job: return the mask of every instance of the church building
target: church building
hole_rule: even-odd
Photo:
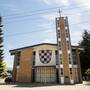
[[[26,47],[19,48],[11,50],[10,49],[10,54],[13,55],[14,55],[13,74],[13,79],[17,82],[22,82],[35,83],[33,82],[42,83],[55,83],[66,84],[70,84],[81,83],[82,81],[81,70],[80,65],[79,54],[79,50],[81,50],[81,48],[77,46],[71,46],[70,34],[69,30],[68,19],[67,17],[57,17],[56,20],[56,28],[57,42],[56,44],[50,43],[43,43],[30,46]]]

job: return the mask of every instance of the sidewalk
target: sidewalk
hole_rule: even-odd
[[[6,84],[4,82],[4,79],[0,79],[0,85]]]
[[[60,85],[46,86],[42,86],[34,87],[30,85],[25,85],[27,84],[23,85],[25,84],[20,85],[14,84],[16,85],[0,85],[0,90],[90,90],[90,86],[88,85],[79,84],[73,85]]]

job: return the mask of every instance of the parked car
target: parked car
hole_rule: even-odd
[[[12,83],[13,81],[13,80],[12,76],[9,76],[5,78],[5,83],[8,84]]]

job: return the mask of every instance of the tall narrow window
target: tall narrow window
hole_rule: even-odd
[[[68,26],[68,23],[66,19],[64,20],[65,26]]]
[[[66,33],[66,37],[69,37],[69,33],[67,31]]]
[[[70,68],[70,74],[72,74],[72,68]]]
[[[20,65],[20,54],[22,53],[18,52],[17,53],[17,65]]]
[[[63,76],[63,68],[61,68],[61,76]]]
[[[58,29],[57,34],[59,38],[61,37],[60,34],[60,30],[59,31]]]
[[[70,65],[71,63],[71,56],[72,55],[68,54],[68,59]]]
[[[68,40],[67,42],[67,46],[68,50],[70,49],[70,45]]]
[[[58,65],[58,53],[56,49],[55,54],[56,65]]]
[[[66,29],[66,33],[68,33],[68,29]]]
[[[61,41],[58,41],[59,47],[61,47]]]
[[[57,20],[57,27],[59,27],[59,20]]]
[[[36,52],[34,50],[33,55],[32,64],[34,67],[35,63],[35,60]]]
[[[60,54],[60,64],[62,64],[62,54]]]
[[[73,64],[77,64],[76,59],[77,61],[76,54],[76,50],[73,50],[72,52],[73,60]]]

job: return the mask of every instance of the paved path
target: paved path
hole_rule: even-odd
[[[23,85],[25,84],[21,85],[23,84],[19,85],[0,85],[0,90],[90,90],[90,85],[77,84],[75,85],[61,85],[47,86],[35,86],[35,83],[34,86],[32,85],[27,84],[29,85]]]
[[[4,84],[4,79],[0,79],[0,84]]]

